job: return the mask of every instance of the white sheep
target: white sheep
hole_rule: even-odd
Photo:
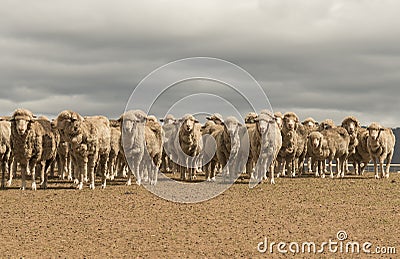
[[[9,174],[10,170],[9,165],[11,157],[11,123],[8,121],[0,121],[0,164],[1,162],[0,168],[2,172],[1,189],[5,189],[5,182],[6,174]],[[8,175],[9,179],[13,177]]]
[[[367,141],[368,150],[373,161],[374,165],[375,179],[381,178],[380,177],[378,173],[378,168],[377,163],[379,163],[379,167],[381,172],[381,177],[384,178],[389,178],[390,166],[394,151],[395,142],[396,140],[394,135],[391,129],[385,128],[375,122],[369,125],[368,129],[369,135]],[[384,170],[383,164],[386,159],[386,170]]]
[[[51,122],[45,118],[35,119],[31,111],[24,109],[17,109],[13,114],[11,121],[11,135],[12,151],[14,158],[14,163],[19,163],[21,168],[22,184],[21,190],[26,189],[26,174],[30,172],[32,179],[32,190],[36,190],[36,165],[40,170],[40,176],[41,180],[40,184],[43,188],[47,188],[47,170],[56,157],[56,140],[51,126]]]
[[[101,184],[102,188],[106,188],[106,181],[107,165],[110,149],[110,131],[109,120],[103,116],[97,116],[83,117],[74,111],[66,110],[59,114],[56,120],[56,126],[67,142],[68,141],[71,145],[71,153],[74,169],[77,173],[77,177],[76,181],[77,185],[77,189],[81,190],[86,177],[89,175],[89,189],[95,189],[95,171],[96,163],[101,174],[102,182]]]

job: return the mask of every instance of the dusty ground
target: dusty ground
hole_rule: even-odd
[[[217,258],[224,257],[263,257],[280,256],[275,246],[272,256],[268,251],[262,254],[257,251],[257,245],[267,237],[269,242],[314,242],[319,244],[330,239],[337,242],[336,233],[342,229],[349,235],[347,240],[361,243],[372,242],[372,251],[377,246],[389,246],[397,248],[397,257],[400,252],[400,173],[393,173],[389,180],[373,180],[371,172],[363,177],[349,176],[342,180],[320,179],[309,177],[294,179],[277,179],[276,185],[264,184],[250,190],[247,184],[238,183],[217,198],[197,204],[180,204],[166,201],[155,196],[142,187],[134,186],[124,186],[123,180],[115,182],[105,190],[97,189],[92,191],[87,188],[82,191],[71,189],[69,183],[54,180],[50,182],[48,190],[20,191],[17,187],[21,184],[18,180],[13,184],[13,188],[0,192],[1,215],[0,246],[2,258],[62,257],[72,258],[95,257],[162,257],[166,258],[183,257]],[[337,257],[348,258],[350,254],[340,253],[330,254],[326,246],[324,255],[316,254],[316,258],[324,257],[329,258]],[[310,254],[297,254],[296,258],[310,258]],[[361,254],[357,257],[366,258],[366,254]],[[385,256],[395,258],[396,254]],[[379,258],[374,255],[370,258]]]

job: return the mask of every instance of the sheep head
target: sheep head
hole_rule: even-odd
[[[192,132],[194,130],[195,124],[196,123],[198,123],[198,121],[194,116],[190,115],[186,115],[181,119],[183,119],[182,122],[181,129],[182,129],[186,132]]]
[[[230,136],[234,136],[237,131],[241,125],[238,120],[234,117],[232,116],[228,116],[226,120],[224,120],[223,124],[226,131]]]
[[[382,131],[384,131],[384,128],[379,124],[375,122],[372,122],[368,128],[367,128],[369,135],[373,140],[377,140],[379,138],[381,130]]]
[[[305,119],[302,123],[305,127],[311,130],[315,130],[316,129],[318,124],[317,121],[316,122],[313,118],[309,117]]]
[[[257,126],[257,130],[259,131],[261,135],[265,134],[268,130],[269,128],[269,124],[271,123],[275,123],[276,121],[276,119],[274,115],[270,113],[264,112],[262,111],[258,117],[255,121]]]
[[[139,110],[130,110],[121,115],[121,116],[118,120],[121,124],[121,131],[127,133],[133,133],[137,126],[140,124],[144,125],[144,124],[147,120],[147,116],[143,111]]]
[[[84,118],[76,112],[68,110],[65,110],[60,113],[57,117],[55,123],[56,126],[62,133],[70,136],[79,134],[80,125],[84,120]]]
[[[320,131],[328,129],[334,128],[336,127],[334,121],[330,119],[325,119],[327,120],[322,121],[319,126],[319,129]]]
[[[212,121],[216,124],[218,125],[222,125],[222,124],[224,121],[222,115],[218,113],[214,113],[213,115],[206,117],[206,119]]]
[[[348,116],[342,121],[342,125],[341,126],[346,129],[349,134],[351,135],[355,134],[360,127],[360,125],[359,120],[352,116]]]
[[[297,128],[297,123],[299,123],[299,119],[297,115],[294,113],[292,112],[288,112],[284,114],[283,121],[283,126],[286,130],[290,131],[292,130],[296,130]]]
[[[13,114],[11,119],[10,120],[17,133],[20,135],[24,135],[29,129],[31,124],[34,120],[34,116],[31,111],[30,111],[26,109],[17,109]]]
[[[258,116],[257,113],[253,112],[249,112],[246,116],[245,118],[245,122],[246,124],[250,124],[255,123],[255,119],[256,120]]]
[[[159,122],[163,122],[165,126],[166,125],[171,124],[175,122],[175,117],[173,115],[169,114],[164,118],[159,120],[161,121]]]
[[[311,132],[308,137],[310,143],[312,148],[315,149],[319,149],[322,143],[323,137],[323,135],[319,132]]]

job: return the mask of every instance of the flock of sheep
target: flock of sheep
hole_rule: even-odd
[[[335,159],[337,177],[343,177],[348,171],[348,162],[353,162],[355,175],[363,174],[366,165],[372,160],[374,164],[375,178],[388,178],[395,144],[395,137],[391,129],[385,128],[375,122],[363,129],[358,120],[351,116],[344,118],[340,126],[336,126],[331,119],[318,123],[310,117],[301,122],[295,113],[289,112],[283,114],[262,110],[260,114],[252,113],[246,114],[244,126],[234,117],[224,118],[217,113],[207,117],[207,121],[203,126],[190,114],[176,120],[171,114],[160,120],[162,126],[154,116],[149,116],[141,110],[131,110],[126,112],[117,120],[110,120],[103,116],[90,116],[84,117],[73,111],[67,110],[60,113],[55,120],[51,121],[44,117],[36,118],[30,110],[18,109],[9,117],[5,116],[0,118],[0,153],[2,176],[1,187],[10,186],[19,166],[21,174],[22,184],[21,189],[26,189],[26,176],[30,175],[32,182],[32,190],[36,190],[36,174],[40,172],[40,187],[46,188],[48,170],[53,177],[56,166],[59,178],[73,181],[77,189],[81,189],[87,181],[91,189],[95,189],[95,175],[101,176],[101,187],[105,189],[107,179],[113,180],[117,176],[127,177],[127,185],[131,185],[133,175],[139,186],[143,181],[155,186],[159,171],[167,173],[179,173],[181,180],[193,181],[200,172],[204,172],[207,181],[215,181],[216,175],[221,173],[224,178],[236,179],[240,174],[247,173],[250,178],[261,181],[269,177],[271,183],[275,183],[274,175],[295,177],[307,171],[324,178],[326,173],[333,177],[333,163]]]

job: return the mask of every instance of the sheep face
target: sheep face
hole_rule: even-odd
[[[174,119],[170,118],[164,120],[164,125],[172,124],[176,121]]]
[[[372,139],[372,140],[376,141],[379,138],[380,132],[384,130],[381,126],[375,123],[371,124],[368,128],[368,131],[369,135]]]
[[[183,120],[182,127],[184,131],[188,132],[192,132],[195,126],[195,123],[198,122],[193,116],[189,116],[187,117]]]
[[[24,135],[26,131],[27,131],[29,126],[30,120],[25,119],[21,118],[17,118],[19,119],[15,119],[15,126],[17,130],[17,133],[22,136],[23,135]]]
[[[317,149],[321,144],[323,136],[321,133],[317,132],[312,132],[309,136],[309,140],[311,144],[311,146],[315,149]]]
[[[249,124],[254,123],[258,116],[256,113],[252,112],[251,112],[247,114],[245,118],[245,123]]]
[[[297,122],[295,117],[291,116],[286,116],[288,117],[284,117],[283,122],[285,126],[288,130],[295,130],[295,127]]]
[[[129,133],[133,133],[135,129],[136,124],[140,122],[139,120],[125,119],[124,119],[122,124],[122,128],[123,132]]]
[[[230,136],[233,136],[236,132],[237,131],[240,124],[236,119],[232,118],[228,118],[224,123],[224,128],[225,126],[226,130]]]

